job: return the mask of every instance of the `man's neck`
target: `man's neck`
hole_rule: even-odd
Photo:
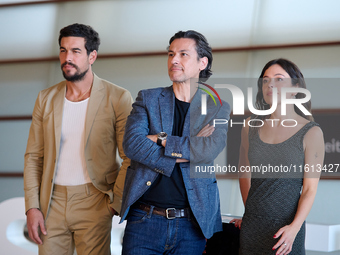
[[[66,81],[66,89],[67,87],[66,94],[66,98],[72,101],[78,101],[78,99],[84,100],[84,99],[88,98],[91,93],[91,89],[94,77],[92,71],[89,71],[83,78],[81,81],[74,82]]]
[[[83,78],[82,80],[74,82],[68,81],[66,81],[66,85],[68,90],[73,93],[82,93],[84,92],[92,85],[94,76],[92,72],[89,71]]]
[[[190,83],[175,83],[174,81],[173,86],[173,90],[176,98],[181,101],[187,102],[191,102],[192,98],[196,92],[197,91],[197,87],[193,86],[194,85],[190,86]]]

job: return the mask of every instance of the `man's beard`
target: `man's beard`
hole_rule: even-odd
[[[65,62],[65,63],[61,65],[61,70],[66,64],[69,65],[70,65],[76,68],[77,72],[73,75],[68,75],[62,70],[63,75],[66,80],[72,82],[77,82],[83,80],[84,76],[85,76],[89,69],[89,68],[83,72],[81,74],[79,67],[74,64]]]

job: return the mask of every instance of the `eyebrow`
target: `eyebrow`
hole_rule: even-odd
[[[278,74],[274,74],[274,76],[280,75],[285,77],[285,75],[280,73],[276,73]],[[263,76],[263,78],[268,77],[267,75],[265,76]]]
[[[185,50],[181,50],[178,52],[189,52],[189,50],[183,49]],[[168,52],[174,52],[174,51],[169,49]]]
[[[72,51],[77,50],[81,51],[81,49],[79,48],[73,48],[70,50],[74,50]],[[66,48],[61,46],[60,45],[60,49],[65,49],[66,51]]]

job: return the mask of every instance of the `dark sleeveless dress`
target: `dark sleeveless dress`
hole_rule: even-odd
[[[296,213],[297,209],[303,182],[303,174],[304,158],[303,139],[308,130],[318,124],[314,122],[309,122],[295,134],[284,142],[277,144],[268,144],[263,142],[259,137],[257,128],[249,128],[249,144],[248,157],[250,166],[256,166],[262,169],[266,168],[274,172],[265,174],[252,172],[251,185],[247,199],[240,234],[240,254],[247,255],[260,255],[275,254],[277,250],[273,251],[272,248],[280,238],[274,239],[273,235],[282,227],[291,223]],[[305,254],[305,224],[304,222],[295,239],[290,255],[301,255]]]

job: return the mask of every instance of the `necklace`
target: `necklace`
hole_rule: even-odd
[[[76,101],[77,101],[77,102],[81,100],[79,99],[81,99],[89,92],[92,87],[92,84],[82,95],[78,97]]]

